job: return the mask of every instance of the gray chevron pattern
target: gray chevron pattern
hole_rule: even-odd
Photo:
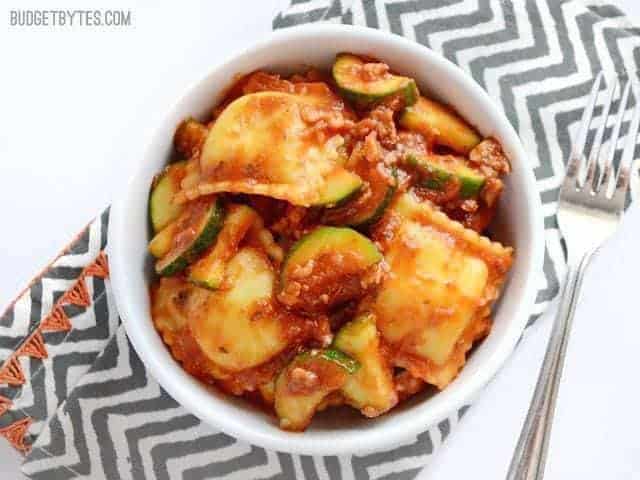
[[[202,423],[176,403],[146,372],[143,365],[129,344],[122,325],[90,370],[75,387],[49,425],[49,433],[39,436],[23,466],[24,473],[34,479],[61,478],[89,475],[93,478],[119,479],[228,478],[283,479],[304,478],[311,479],[374,478],[396,473],[404,475],[392,478],[410,478],[410,472],[416,473],[458,420],[457,414],[411,442],[392,451],[363,456],[314,458],[267,451],[241,442]]]
[[[24,369],[32,384],[13,396],[18,409],[34,416],[33,448],[23,464],[24,474],[35,479],[88,477],[98,479],[165,479],[183,478],[347,480],[382,479],[392,480],[413,479],[455,427],[467,407],[405,444],[389,451],[359,456],[320,457],[296,456],[268,451],[239,441],[200,422],[172,400],[148,374],[128,342],[113,305],[108,282],[97,279],[89,288],[96,302],[86,311],[78,311],[70,335],[46,338],[51,357],[44,361],[31,359]],[[547,246],[532,323],[556,295],[564,268],[563,248],[555,217],[557,191],[573,136],[594,74],[602,69],[620,75],[637,73],[640,62],[640,30],[630,27],[620,11],[608,5],[556,0],[296,0],[272,21],[274,29],[312,22],[327,22],[364,25],[406,36],[439,52],[469,73],[501,106],[520,135],[531,159],[543,205]],[[0,319],[0,356],[10,353],[82,267],[84,258],[92,255],[91,239],[99,236],[104,246],[107,219],[104,215],[98,232],[80,237],[68,253]],[[86,315],[82,328],[75,321]],[[11,395],[11,389],[4,389],[0,394]]]
[[[65,305],[64,309],[74,328],[67,332],[44,332],[48,359],[20,358],[21,366],[28,381],[18,388],[0,384],[0,395],[13,401],[11,409],[0,417],[0,429],[27,415],[34,420],[29,429],[29,434],[34,437],[38,435],[78,380],[87,372],[116,330],[119,320],[107,279],[88,277],[86,283],[92,302],[91,308],[83,308],[73,305]],[[108,221],[108,208],[102,215],[94,220],[32,284],[0,319],[0,345],[13,345],[2,352],[1,361],[5,360],[9,355],[33,330],[50,310],[55,301],[71,286],[86,265],[90,264],[105,246]]]

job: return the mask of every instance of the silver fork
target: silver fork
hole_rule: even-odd
[[[533,397],[507,476],[507,480],[539,480],[543,478],[554,411],[574,313],[585,271],[594,253],[615,231],[623,214],[640,120],[640,105],[635,91],[636,104],[617,171],[613,162],[624,116],[628,109],[631,87],[630,81],[624,87],[617,81],[609,88],[604,90],[606,96],[603,105],[602,121],[596,132],[588,159],[585,150],[587,137],[603,79],[601,72],[594,82],[588,103],[584,110],[579,131],[567,166],[566,175],[560,190],[558,206],[558,224],[565,239],[568,259],[568,268],[559,307]],[[606,155],[601,151],[608,118],[618,89],[620,101]]]

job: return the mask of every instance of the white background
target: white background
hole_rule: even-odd
[[[86,223],[112,200],[132,171],[151,130],[169,106],[191,82],[203,75],[211,66],[270,32],[273,15],[286,4],[286,0],[247,0],[162,3],[142,0],[126,5],[120,2],[4,2],[0,10],[0,143],[0,307],[4,306]],[[548,479],[640,479],[640,388],[639,384],[640,318],[637,313],[639,248],[635,237],[640,233],[640,209],[631,209],[618,235],[597,256],[585,283],[575,325],[556,418],[547,475]],[[551,321],[546,316],[532,328],[513,357],[465,417],[424,474],[429,479],[503,479],[532,393]],[[88,3],[97,8],[132,8],[134,27],[115,29],[9,29],[7,11],[11,8],[88,8]],[[20,478],[18,457],[0,440],[0,478]],[[613,1],[627,11],[635,24],[640,26],[640,4],[634,0]]]

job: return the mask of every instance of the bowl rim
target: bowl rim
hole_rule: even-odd
[[[536,278],[543,265],[544,243],[544,228],[541,203],[531,168],[523,176],[527,204],[531,212],[530,266],[526,274],[523,292],[514,315],[500,344],[484,362],[478,374],[468,379],[464,389],[456,390],[455,395],[446,402],[429,402],[429,408],[420,409],[419,405],[411,407],[416,414],[415,421],[394,424],[378,431],[364,430],[355,441],[351,436],[333,435],[330,441],[316,439],[312,433],[300,434],[283,431],[276,433],[258,430],[245,424],[236,410],[211,396],[209,402],[198,391],[176,375],[175,369],[161,362],[145,335],[143,322],[137,321],[126,291],[126,264],[120,238],[126,238],[124,219],[128,205],[126,200],[135,180],[144,171],[144,161],[140,163],[111,208],[108,244],[112,287],[116,305],[131,344],[154,379],[179,403],[203,421],[239,439],[272,450],[298,454],[329,455],[372,452],[391,448],[427,430],[469,403],[500,369],[516,346],[532,311],[537,290]],[[513,147],[512,156],[518,157],[518,165],[526,165],[527,155],[517,134],[504,114],[484,90],[468,75],[457,66],[434,51],[406,38],[386,32],[365,27],[335,24],[308,24],[276,31],[241,51],[227,56],[190,85],[156,125],[143,151],[143,159],[147,157],[158,137],[159,132],[180,105],[194,93],[200,85],[217,72],[227,70],[239,59],[269,46],[307,37],[356,35],[364,36],[408,50],[417,55],[427,57],[447,74],[455,77],[471,95],[487,109],[501,126]],[[212,409],[210,401],[217,407]]]

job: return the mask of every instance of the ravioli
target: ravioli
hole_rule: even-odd
[[[275,277],[271,266],[265,255],[256,249],[244,247],[228,263],[225,270],[225,283],[228,287],[216,292],[198,288],[189,298],[186,311],[191,332],[205,355],[217,365],[229,372],[236,372],[254,367],[268,361],[286,348],[289,341],[281,319],[270,306]]]
[[[339,164],[343,139],[339,134],[328,136],[326,131],[313,131],[313,121],[325,114],[339,114],[332,107],[326,96],[277,92],[258,92],[240,97],[227,106],[212,126],[202,148],[200,159],[200,181],[197,186],[186,189],[177,196],[178,201],[190,200],[198,196],[221,192],[228,192],[265,195],[303,206],[334,204],[349,196],[360,188],[362,181],[357,175],[346,170]]]
[[[419,202],[409,193],[399,197],[387,218],[388,228],[384,249],[390,270],[375,298],[372,309],[377,314],[377,325],[385,341],[391,344],[396,353],[396,364],[404,367],[423,380],[443,388],[454,379],[465,360],[465,354],[473,342],[485,329],[480,329],[489,315],[491,305],[497,296],[512,261],[512,250],[481,236],[446,217],[427,202]]]

